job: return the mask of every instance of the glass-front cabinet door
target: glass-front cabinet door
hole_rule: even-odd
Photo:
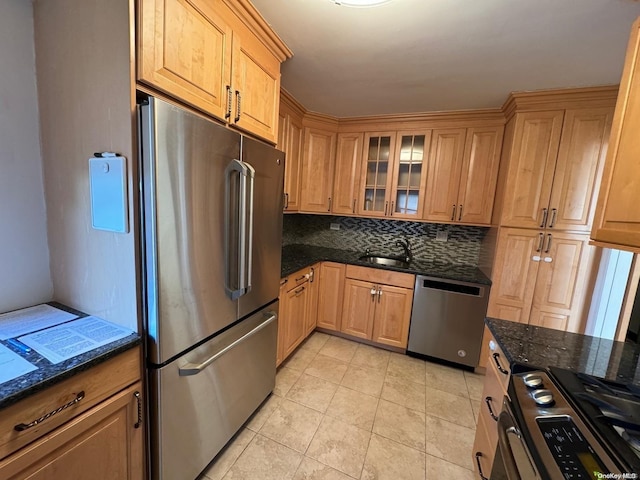
[[[384,132],[365,134],[362,182],[361,181],[363,195],[360,200],[359,213],[368,216],[388,216],[390,212],[390,195],[391,191],[395,144],[395,133]]]
[[[422,216],[427,169],[426,163],[431,137],[431,131],[417,132],[398,132],[397,137],[397,156],[393,176],[393,188],[389,215],[393,217],[414,219]]]

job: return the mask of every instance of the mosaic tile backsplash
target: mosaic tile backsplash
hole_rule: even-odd
[[[461,226],[380,219],[372,219],[302,214],[285,214],[284,218],[283,245],[300,244],[328,247],[363,252],[368,248],[374,253],[391,254],[402,254],[402,249],[394,245],[399,238],[405,237],[411,242],[414,258],[455,265],[478,265],[481,243],[489,229],[484,227]],[[436,233],[446,231],[448,237],[446,242],[436,240]],[[330,230],[331,223],[341,225],[339,230]]]

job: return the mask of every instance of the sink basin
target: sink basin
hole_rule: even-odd
[[[409,263],[404,260],[403,258],[393,257],[374,255],[364,255],[360,257],[359,256],[359,260],[369,263],[373,264],[403,268],[409,268]]]

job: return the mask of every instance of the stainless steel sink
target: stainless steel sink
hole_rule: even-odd
[[[360,257],[359,256],[359,260],[369,263],[373,264],[389,266],[401,268],[409,268],[409,263],[402,258],[374,255],[364,255]]]

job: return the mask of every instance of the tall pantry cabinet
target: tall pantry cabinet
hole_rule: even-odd
[[[595,212],[596,196],[602,175],[617,89],[608,87],[562,92],[513,94],[506,103],[507,123],[494,220],[500,226],[495,257],[488,316],[568,331],[582,332],[588,311],[587,294],[593,287],[596,272],[595,247],[589,245],[589,233]]]

